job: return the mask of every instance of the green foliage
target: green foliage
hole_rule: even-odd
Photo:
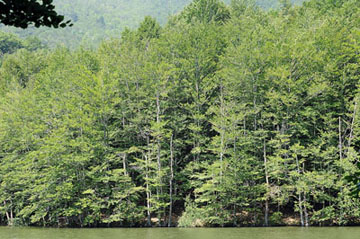
[[[188,197],[187,196],[185,203],[185,209],[183,213],[179,219],[178,224],[179,227],[183,227],[187,228],[194,227],[202,227],[205,225],[206,215],[204,215],[203,211],[197,208],[195,203],[191,202],[190,198]]]
[[[137,34],[140,40],[142,40],[147,39],[147,40],[155,38],[159,38],[160,36],[161,27],[160,26],[154,18],[147,16],[144,20],[140,25],[137,31]]]
[[[360,209],[359,199],[350,195],[359,180],[358,160],[360,147],[359,88],[360,62],[359,1],[311,1],[303,6],[291,6],[285,0],[282,8],[269,11],[257,7],[253,1],[234,0],[230,6],[215,0],[196,0],[181,13],[172,17],[163,27],[152,17],[146,17],[137,30],[126,29],[120,38],[102,42],[97,50],[89,50],[86,46],[74,51],[59,47],[53,50],[38,49],[39,41],[32,39],[22,41],[10,35],[1,35],[4,52],[0,69],[0,221],[10,225],[61,226],[177,226],[186,227],[209,226],[259,226],[280,225],[299,217],[299,225],[351,225],[359,223]],[[108,25],[109,18],[95,15],[100,26]]]
[[[28,50],[33,51],[43,48],[44,48],[41,42],[38,38],[34,37],[30,37],[24,40],[20,39],[16,35],[8,33],[2,32],[0,32],[0,59],[6,54],[11,54],[15,52],[19,49],[20,49],[24,48]]]
[[[14,52],[18,49],[23,47],[21,40],[14,35],[12,34],[6,34],[1,32],[0,39],[0,49],[1,55],[3,55],[7,53],[12,53]]]
[[[196,20],[203,23],[209,23],[213,22],[222,23],[226,22],[230,17],[230,13],[225,4],[222,2],[218,0],[195,0],[188,6],[185,9],[182,13],[188,23],[192,22],[192,21]]]
[[[275,212],[270,216],[269,220],[270,218],[270,225],[283,225],[282,219],[283,215],[282,212]]]

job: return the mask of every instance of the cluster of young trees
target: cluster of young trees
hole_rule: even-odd
[[[235,0],[228,6],[217,0],[195,0],[179,14],[172,17],[163,28],[152,17],[146,17],[137,30],[126,30],[119,39],[103,42],[97,50],[42,49],[34,51],[23,49],[4,56],[0,71],[0,221],[11,225],[78,226],[227,226],[274,225],[294,223],[301,225],[346,225],[359,223],[360,201],[350,195],[353,187],[346,177],[357,173],[360,137],[359,105],[360,47],[360,2],[356,0],[313,0],[301,6],[293,7],[285,0],[279,10],[265,11],[249,0]]]
[[[20,49],[26,49],[30,51],[34,51],[38,49],[45,48],[45,47],[38,38],[34,37],[29,37],[23,40],[16,36],[16,35],[8,33],[0,32],[0,63],[5,54],[11,54],[15,52]]]

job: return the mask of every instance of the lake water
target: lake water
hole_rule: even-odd
[[[227,228],[183,229],[173,228],[167,229],[157,228],[123,229],[56,229],[34,228],[16,228],[0,227],[0,239],[356,239],[360,238],[360,227],[341,227],[337,228],[333,227],[315,228],[286,227],[272,228]]]

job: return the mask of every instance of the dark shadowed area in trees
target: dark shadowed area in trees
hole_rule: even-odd
[[[0,0],[0,23],[9,26],[19,27],[26,29],[29,25],[33,25],[36,27],[44,26],[57,28],[60,27],[65,27],[70,24],[70,20],[64,22],[64,16],[59,14],[54,10],[55,6],[52,4],[53,0],[44,0],[40,1],[32,0]]]

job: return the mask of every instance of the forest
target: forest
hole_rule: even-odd
[[[293,6],[290,1],[282,1],[279,8],[266,10],[251,0],[233,0],[229,5],[219,0],[194,0],[180,12],[172,15],[164,25],[151,16],[146,17],[137,28],[123,30],[120,37],[102,41],[96,49],[81,47],[74,49],[65,46],[49,47],[36,38],[21,39],[7,33],[0,33],[0,224],[18,226],[83,227],[221,227],[296,225],[309,226],[360,225],[360,200],[353,192],[359,175],[360,125],[360,0],[312,0]]]
[[[71,20],[74,26],[70,28],[62,29],[37,28],[31,27],[25,30],[12,27],[6,27],[0,24],[0,30],[11,33],[15,33],[24,38],[36,35],[45,44],[50,47],[55,47],[60,44],[72,49],[76,49],[80,45],[85,48],[96,48],[104,39],[119,38],[122,32],[127,28],[135,29],[139,25],[145,16],[151,16],[157,20],[162,26],[166,23],[168,17],[181,11],[192,0],[53,0],[57,11],[65,15],[66,20]],[[256,4],[265,9],[274,8],[278,8],[279,4],[277,0],[255,0]],[[291,0],[295,4],[300,4],[305,0]],[[224,1],[229,4],[231,0]]]

